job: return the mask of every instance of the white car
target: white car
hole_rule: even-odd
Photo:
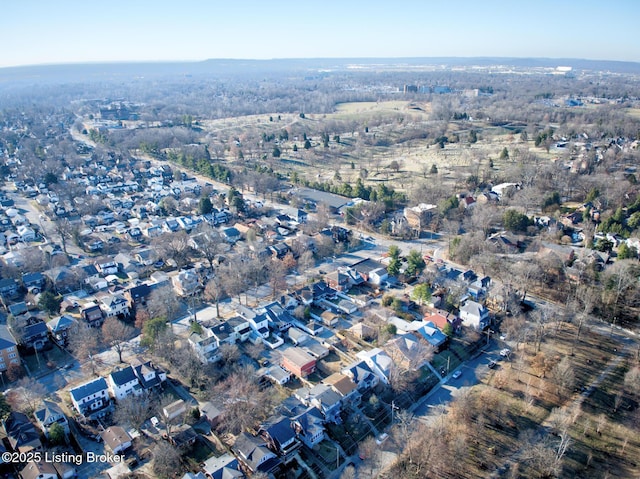
[[[463,373],[459,370],[456,371],[452,374],[452,378],[455,379],[459,378],[462,374]]]
[[[504,349],[503,349],[499,352],[500,356],[504,357],[508,357],[511,353],[511,350],[507,348],[506,348]]]

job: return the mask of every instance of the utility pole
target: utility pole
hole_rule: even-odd
[[[395,406],[395,402],[393,399],[392,402],[391,406],[392,412],[391,425],[393,425],[394,421],[394,413],[396,409],[398,409],[400,408]]]

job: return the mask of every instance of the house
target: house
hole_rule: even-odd
[[[438,328],[431,322],[424,322],[424,325],[415,332],[418,334],[437,352],[441,350],[448,342],[449,338]]]
[[[112,261],[105,262],[96,264],[96,267],[102,276],[105,276],[118,273],[118,265],[116,261]]]
[[[327,285],[334,290],[339,292],[348,290],[350,286],[350,281],[348,275],[336,270],[332,272],[325,275],[324,279]]]
[[[87,322],[90,327],[100,327],[104,320],[102,311],[100,307],[94,302],[89,302],[81,311],[81,316],[83,320]]]
[[[123,295],[117,294],[108,294],[100,298],[100,308],[106,318],[113,317],[124,318],[130,314],[129,303],[127,299]]]
[[[69,331],[77,325],[77,320],[71,316],[67,315],[62,315],[47,322],[46,324],[50,334],[54,341],[60,346],[65,347],[68,341]]]
[[[53,462],[53,465],[56,470],[58,475],[58,479],[74,479],[78,477],[77,472],[75,465],[79,462],[77,461],[72,464],[68,462]]]
[[[283,259],[291,250],[287,244],[281,242],[268,247],[268,248],[272,255],[274,259]]]
[[[139,380],[131,366],[110,373],[107,377],[108,388],[114,398],[118,401],[123,399],[131,395],[141,395],[143,391],[139,384]]]
[[[251,473],[259,472],[270,473],[276,470],[280,464],[280,462],[275,453],[266,447],[266,441],[259,437],[252,436],[243,431],[237,438],[235,443],[232,449],[236,454],[240,461],[242,461]]]
[[[178,417],[182,417],[186,414],[187,410],[187,405],[184,400],[180,399],[163,407],[162,411],[164,418],[168,421],[172,421]]]
[[[273,365],[266,370],[265,377],[269,378],[275,383],[279,385],[283,385],[290,381],[291,377],[291,373],[278,365]]]
[[[339,415],[341,410],[341,402],[342,396],[329,386],[321,383],[310,388],[304,387],[297,390],[294,395],[305,405],[315,407],[320,411],[327,422],[340,423]]]
[[[290,220],[297,223],[302,224],[306,223],[308,218],[308,213],[302,210],[295,208],[288,207],[283,209],[283,214],[289,216]]]
[[[431,222],[434,214],[437,214],[437,205],[421,203],[414,207],[406,207],[403,212],[405,218],[409,227],[418,230],[426,229]]]
[[[200,406],[201,417],[205,419],[211,428],[216,428],[219,424],[222,412],[217,406],[210,401],[208,401]]]
[[[316,359],[304,350],[298,347],[292,347],[282,351],[282,367],[298,377],[305,377],[314,372],[316,367]]]
[[[211,330],[211,329],[205,327],[201,334],[194,332],[189,336],[188,341],[201,360],[206,363],[209,362],[213,363],[219,361],[221,357],[219,350],[220,345],[217,339]]]
[[[179,296],[189,296],[194,294],[202,288],[197,273],[192,269],[183,269],[178,272],[178,274],[172,277],[172,284],[174,289]]]
[[[69,391],[71,396],[72,403],[76,410],[82,415],[87,416],[103,409],[110,405],[107,381],[103,378],[98,378],[74,388]]]
[[[88,265],[83,265],[79,267],[80,274],[84,277],[84,284],[93,284],[101,278],[100,273],[94,264],[90,264]]]
[[[6,371],[10,364],[20,365],[20,358],[17,349],[17,343],[13,336],[6,325],[0,323],[0,372]]]
[[[45,278],[43,274],[39,272],[29,273],[23,274],[22,279],[22,283],[25,288],[32,294],[37,294],[41,292],[44,286],[45,282]]]
[[[329,349],[324,346],[318,341],[315,339],[310,339],[302,345],[302,349],[310,355],[317,360],[325,358],[329,353]]]
[[[303,344],[311,338],[306,333],[296,327],[292,327],[287,330],[287,335],[288,339],[290,339],[293,344],[297,346]]]
[[[287,331],[293,324],[295,320],[293,317],[281,304],[275,302],[269,304],[264,307],[267,315],[268,321],[272,328],[281,332]]]
[[[412,333],[408,333],[399,335],[385,345],[385,349],[389,357],[393,359],[394,364],[406,370],[417,370],[427,362],[431,347],[424,344]]]
[[[484,330],[489,326],[490,320],[488,309],[479,303],[469,300],[460,309],[459,316],[465,326],[469,326],[479,330]]]
[[[9,278],[0,279],[0,296],[10,299],[14,298],[18,295],[19,283],[15,279]]]
[[[65,434],[69,434],[70,430],[69,423],[67,418],[58,404],[49,400],[43,400],[43,406],[34,412],[34,416],[38,425],[43,432],[45,437],[49,438],[49,429],[56,423],[63,427]]]
[[[50,345],[47,326],[43,320],[37,317],[31,317],[16,319],[15,325],[11,328],[14,336],[20,346],[25,349],[33,349],[39,351]]]
[[[453,329],[453,331],[457,331],[462,327],[462,322],[459,317],[446,311],[442,310],[437,310],[425,315],[422,321],[425,323],[431,322],[437,328],[442,331],[448,323]]]
[[[374,374],[378,377],[379,380],[386,384],[388,384],[393,362],[387,353],[379,348],[375,348],[369,351],[361,351],[355,355],[357,358],[363,360]],[[357,379],[352,378],[355,383]]]
[[[249,321],[250,326],[255,334],[261,338],[269,338],[269,328],[268,330],[269,317],[266,313],[266,309],[261,312],[257,312],[243,306],[237,307],[237,312]]]
[[[238,339],[242,342],[246,341],[249,337],[252,331],[251,326],[248,320],[240,316],[235,316],[225,321],[232,329],[237,342]]]
[[[324,326],[334,327],[338,324],[339,320],[339,316],[330,310],[326,310],[321,313],[319,317]],[[350,304],[355,306],[354,304],[349,302]],[[357,306],[356,309],[357,312]]]
[[[361,339],[368,340],[375,337],[376,331],[374,328],[362,322],[353,325],[347,330],[357,338]]]
[[[325,434],[324,419],[321,412],[316,407],[308,407],[302,412],[291,418],[292,426],[298,437],[307,447],[312,448],[325,439]]]
[[[20,479],[58,479],[58,473],[53,463],[52,462],[38,461],[30,461],[20,472]]]
[[[162,387],[162,384],[167,380],[167,373],[150,361],[146,361],[142,358],[136,357],[131,363],[134,373],[137,377],[142,390],[147,391],[158,389]]]
[[[230,243],[235,243],[241,239],[241,235],[239,230],[237,228],[233,227],[229,227],[222,230],[222,235],[225,240],[226,241]]]
[[[121,426],[111,426],[102,432],[100,435],[107,449],[111,451],[114,454],[120,454],[132,446],[132,438]]]
[[[146,283],[141,283],[126,289],[123,293],[129,304],[129,308],[134,309],[138,306],[145,306],[148,298],[152,290],[150,286]]]
[[[18,226],[16,231],[20,238],[20,241],[25,242],[32,242],[36,240],[36,235],[35,231],[31,228],[25,225]]]
[[[236,479],[245,478],[244,474],[240,471],[239,462],[233,455],[227,453],[217,457],[213,456],[202,463],[200,467],[204,476],[202,479]]]
[[[12,451],[22,453],[42,450],[43,445],[40,439],[40,434],[34,425],[25,414],[15,411],[11,411],[7,417],[3,422],[3,426],[7,437],[7,441]]]
[[[338,394],[339,394],[343,403],[355,400],[360,398],[357,384],[348,376],[341,373],[333,373],[322,381],[322,382],[330,387]]]
[[[28,308],[26,303],[23,301],[20,302],[11,304],[8,306],[9,314],[15,318],[17,319],[19,316],[24,314],[28,312]],[[25,318],[21,318],[19,319],[23,319]]]
[[[302,444],[297,441],[296,434],[291,425],[290,419],[280,416],[261,426],[258,432],[259,436],[265,440],[267,447],[278,455],[286,458],[291,456]]]
[[[180,449],[184,450],[193,446],[198,438],[198,433],[190,425],[186,424],[181,424],[176,427],[172,429],[169,438],[169,442],[174,446]]]
[[[158,259],[158,255],[156,251],[150,248],[144,248],[136,251],[134,255],[134,259],[139,263],[144,266],[150,266],[154,264]]]
[[[177,219],[175,219],[170,218],[165,220],[162,226],[163,230],[166,232],[174,232],[179,230],[180,226],[176,220]]]
[[[231,345],[235,344],[236,340],[236,336],[234,331],[232,327],[228,323],[224,322],[212,326],[209,328],[212,332],[214,336],[219,344],[227,344]]]

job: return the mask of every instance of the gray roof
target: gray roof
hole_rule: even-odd
[[[17,343],[6,325],[0,323],[0,350],[6,349],[10,347],[15,347]]]
[[[295,195],[307,201],[317,204],[324,203],[333,208],[337,209],[347,204],[351,201],[349,198],[342,196],[309,188],[298,188]]]
[[[43,408],[40,409],[34,412],[36,419],[42,423],[48,423],[47,419],[53,416],[54,417],[65,416],[62,410],[57,403],[47,400],[43,400]]]
[[[130,366],[125,368],[118,371],[115,371],[110,374],[111,379],[116,386],[121,386],[137,379],[137,378],[132,367]]]
[[[80,401],[85,398],[91,395],[107,389],[107,384],[104,378],[101,377],[94,380],[72,389],[70,391],[71,396],[77,401]]]
[[[55,333],[55,332],[67,330],[76,324],[77,322],[73,317],[65,315],[53,319],[47,322],[47,326],[51,332]]]

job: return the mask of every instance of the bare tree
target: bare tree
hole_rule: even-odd
[[[225,365],[229,365],[235,363],[240,359],[241,355],[240,351],[237,346],[226,343],[220,346],[219,350],[221,357],[225,364]]]
[[[552,368],[552,374],[557,387],[557,392],[559,396],[565,398],[572,393],[576,383],[575,371],[572,365],[569,357],[565,356]]]
[[[152,291],[149,296],[147,303],[147,310],[151,318],[163,317],[170,321],[174,319],[181,306],[174,289],[171,285],[165,285]]]
[[[13,409],[20,411],[28,415],[32,414],[40,404],[42,400],[46,395],[46,390],[43,384],[31,377],[25,377],[16,382],[16,387],[10,390],[9,394],[7,394],[7,402],[11,405]]]
[[[153,403],[149,395],[144,394],[141,396],[129,396],[118,401],[115,409],[114,418],[116,423],[128,425],[138,430],[142,425],[150,416],[154,408]]]
[[[272,292],[272,297],[275,298],[277,294],[278,294],[287,288],[286,279],[286,267],[285,263],[279,260],[274,260],[269,263],[268,269],[269,275],[269,282],[271,286]]]
[[[157,245],[158,250],[162,253],[164,257],[173,259],[176,263],[177,267],[180,269],[187,265],[192,253],[192,249],[189,243],[189,237],[186,232],[182,231],[174,233],[168,233],[158,238]]]
[[[100,342],[100,330],[89,326],[83,322],[78,322],[74,327],[69,337],[68,348],[78,359],[88,359],[90,362],[93,374],[95,374],[96,368],[95,360],[93,356],[99,351]]]
[[[122,355],[128,340],[132,338],[135,332],[134,328],[128,324],[120,320],[113,316],[111,316],[105,320],[102,326],[102,337],[104,342],[112,347],[117,353],[119,358],[119,362],[122,362]]]
[[[167,442],[161,441],[156,444],[153,450],[153,471],[159,478],[173,478],[182,468],[180,451]]]
[[[248,371],[239,370],[233,372],[225,379],[215,384],[211,391],[212,397],[223,405],[224,409],[221,422],[221,426],[226,430],[235,434],[243,430],[252,428],[261,421],[265,419],[270,412],[272,401],[267,390],[261,390],[253,379],[253,375]]]
[[[225,282],[221,276],[217,275],[208,281],[205,287],[204,291],[204,295],[205,299],[209,300],[214,302],[216,306],[216,316],[220,317],[219,303],[222,298],[224,298],[226,294],[224,288]]]
[[[217,257],[226,249],[227,245],[217,231],[209,225],[202,223],[205,225],[198,228],[198,232],[193,237],[193,239],[197,245],[197,251],[207,262],[212,270],[214,269],[214,263]]]

